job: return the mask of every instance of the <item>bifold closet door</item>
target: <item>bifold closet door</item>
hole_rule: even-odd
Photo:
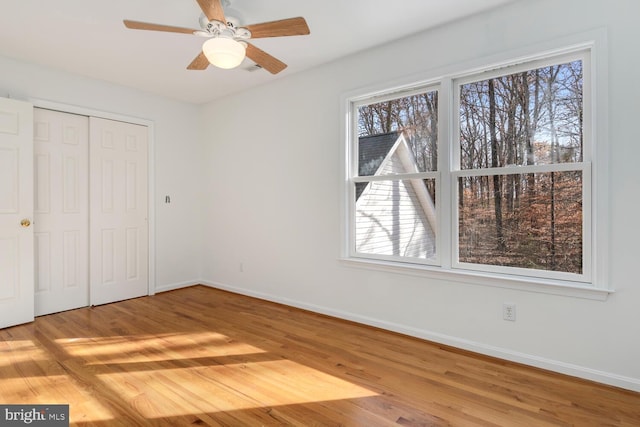
[[[34,229],[35,255],[35,316],[44,315],[89,305],[89,166],[89,117],[36,108],[34,112]]]
[[[91,117],[90,122],[90,145],[89,156],[90,186],[90,224],[89,228],[90,256],[90,305],[98,305],[148,295],[148,178],[148,129],[144,126]]]
[[[31,226],[33,211],[33,107],[30,103],[0,98],[0,329],[11,326],[32,321],[34,317],[33,227]]]

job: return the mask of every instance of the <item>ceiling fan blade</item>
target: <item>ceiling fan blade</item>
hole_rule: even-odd
[[[198,4],[209,21],[216,20],[225,23],[227,22],[225,17],[221,2],[220,0],[197,0]]]
[[[251,38],[260,38],[286,36],[303,35],[307,35],[311,33],[305,19],[300,17],[286,19],[244,26],[251,32]]]
[[[205,70],[209,65],[210,64],[203,52],[199,52],[201,53],[188,65],[187,69],[190,70]]]
[[[143,22],[128,20],[123,20],[124,25],[129,29],[158,31],[189,34],[194,34],[195,30],[187,28],[163,25]]]
[[[273,74],[277,74],[283,70],[288,66],[276,58],[247,42],[246,56],[252,60],[266,70]]]

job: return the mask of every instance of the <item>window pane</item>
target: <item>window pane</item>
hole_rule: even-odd
[[[359,139],[358,144],[358,175],[363,176],[378,175],[384,173],[407,173],[431,171],[437,171],[437,91],[433,91],[394,99],[387,101],[360,106],[357,110],[357,118]],[[393,171],[386,167],[385,160],[394,154],[398,149],[402,150],[402,163],[395,163]]]
[[[459,178],[459,262],[506,266],[582,274],[582,173],[578,171],[562,172],[468,177]]]
[[[583,161],[583,78],[582,61],[578,60],[568,63],[555,65],[466,84],[460,86],[460,169],[474,169],[515,165],[534,165]]]
[[[355,241],[356,251],[360,253],[429,259],[435,256],[436,217],[435,206],[435,179],[409,179],[407,180],[395,180],[373,181],[365,183],[359,195],[356,195],[355,210]]]

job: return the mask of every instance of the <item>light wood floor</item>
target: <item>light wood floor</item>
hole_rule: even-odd
[[[40,317],[31,324],[0,330],[0,403],[48,404],[69,403],[72,425],[116,426],[179,425],[269,426],[274,425],[318,426],[570,426],[640,426],[640,394],[554,374],[460,351],[392,333],[201,286],[197,286],[154,296]]]

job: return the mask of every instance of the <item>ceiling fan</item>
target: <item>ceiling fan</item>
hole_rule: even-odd
[[[248,42],[249,39],[302,35],[309,35],[310,31],[304,18],[299,17],[267,22],[240,27],[234,18],[226,18],[221,0],[196,0],[204,14],[200,21],[201,30],[128,20],[123,20],[125,27],[132,29],[191,34],[208,39],[203,43],[203,49],[186,68],[190,70],[204,70],[211,64],[225,69],[236,68],[247,57],[266,70],[273,74],[277,74],[286,68],[286,64]]]

